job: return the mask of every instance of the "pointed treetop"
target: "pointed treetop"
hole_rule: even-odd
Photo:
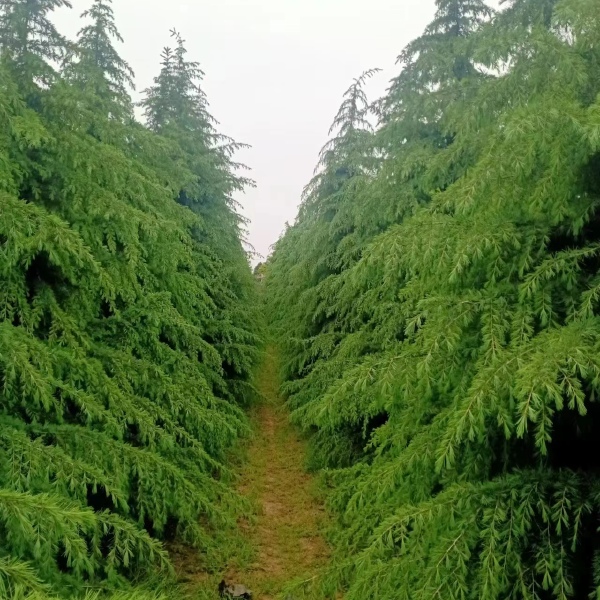
[[[363,72],[360,77],[356,78],[344,94],[343,101],[329,130],[329,135],[336,134],[325,145],[321,151],[317,170],[330,167],[335,164],[339,165],[346,160],[353,150],[362,145],[365,135],[373,133],[373,128],[368,118],[370,109],[370,104],[364,89],[366,82],[381,71],[376,68]]]
[[[208,114],[206,97],[200,85],[205,73],[201,70],[198,62],[186,60],[187,50],[185,46],[185,42],[177,30],[171,30],[171,36],[176,42],[176,48],[165,47],[161,56],[161,69],[159,74],[154,80],[154,85],[145,91],[145,98],[141,103],[149,127],[156,131],[163,131],[168,127],[176,125],[189,131],[202,131],[206,133],[212,133],[213,118]]]
[[[130,104],[129,90],[135,89],[133,78],[134,72],[127,62],[121,58],[114,46],[114,41],[122,42],[123,40],[115,24],[114,15],[111,4],[113,0],[94,0],[93,5],[82,14],[82,18],[90,19],[90,23],[79,31],[77,47],[66,69],[67,76],[78,82],[92,85],[95,93],[102,97],[107,97],[120,103]]]
[[[422,112],[424,108],[422,97],[460,82],[469,77],[478,77],[480,74],[471,55],[472,49],[466,39],[491,18],[494,12],[483,0],[436,0],[437,11],[433,20],[426,29],[423,35],[408,44],[398,58],[398,63],[403,67],[402,71],[392,82],[389,94],[381,107],[383,121],[403,113],[410,119],[415,122],[421,120],[412,111]],[[439,116],[441,107],[435,105],[432,109]]]
[[[378,68],[374,68],[363,72],[360,77],[356,78],[344,94],[344,100],[333,122],[329,132],[330,136],[337,128],[339,135],[343,135],[357,129],[363,129],[372,130],[372,126],[366,118],[369,107],[369,103],[364,88],[365,83],[382,70]]]
[[[493,12],[482,0],[436,0],[437,10],[433,20],[426,29],[424,34],[409,44],[398,58],[398,62],[408,67],[417,66],[412,70],[425,80],[429,76],[434,78],[431,84],[439,83],[444,77],[460,79],[470,74],[472,69],[466,64],[461,64],[462,69],[457,70],[456,62],[447,62],[448,55],[455,60],[468,59],[464,56],[465,52],[464,45],[460,43],[460,38],[466,38],[476,31],[492,16]]]
[[[59,8],[66,7],[71,8],[70,0],[0,0],[0,53],[8,57],[13,64],[19,76],[24,81],[38,79],[45,83],[57,74],[50,63],[60,62],[66,54],[68,47],[68,42],[58,31],[52,23],[49,17],[50,13]]]
[[[426,30],[425,35],[447,35],[457,37],[465,37],[471,34],[485,22],[491,16],[492,11],[483,0],[436,0],[437,11],[433,21],[429,25]]]
[[[343,182],[371,167],[374,159],[369,141],[373,134],[373,126],[369,119],[371,107],[364,89],[365,83],[381,71],[377,67],[366,71],[356,78],[344,94],[342,103],[328,133],[333,136],[321,149],[314,176],[303,192],[303,203],[300,210],[303,216],[308,206],[314,207],[315,203],[337,191]]]

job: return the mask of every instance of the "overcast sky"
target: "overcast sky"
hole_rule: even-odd
[[[259,254],[266,256],[287,222],[293,223],[303,187],[310,179],[321,147],[327,139],[327,132],[345,91],[353,79],[367,69],[377,67],[384,70],[367,88],[372,100],[382,95],[390,78],[396,74],[395,59],[405,45],[421,33],[434,14],[434,0],[113,0],[117,24],[125,40],[120,52],[135,70],[138,91],[146,88],[157,73],[161,48],[170,43],[169,30],[176,27],[186,40],[190,59],[198,60],[206,74],[204,86],[214,115],[220,122],[222,131],[253,148],[240,154],[239,158],[250,167],[257,186],[239,198],[249,219],[249,241]],[[73,10],[61,9],[54,19],[62,32],[73,38],[81,24],[79,16],[92,0],[72,0]]]

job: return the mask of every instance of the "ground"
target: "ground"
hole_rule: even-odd
[[[288,414],[278,393],[276,353],[271,347],[265,354],[265,358],[258,375],[257,383],[262,399],[250,412],[254,435],[247,441],[248,446],[240,475],[239,491],[251,502],[253,518],[240,521],[239,526],[247,543],[240,545],[239,553],[233,555],[221,576],[229,582],[242,584],[252,590],[254,600],[273,600],[279,596],[290,581],[310,580],[328,560],[328,548],[321,534],[326,516],[317,494],[314,480],[305,470],[306,446],[298,432],[289,422]],[[189,554],[176,557],[177,570],[194,596],[194,587],[214,585],[215,577],[208,578],[199,568],[194,568],[194,557]]]

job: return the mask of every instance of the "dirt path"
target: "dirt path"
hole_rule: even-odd
[[[209,573],[204,569],[196,551],[180,546],[172,546],[171,553],[179,579],[191,600],[211,600],[217,597],[218,582],[224,577],[228,583],[241,583],[253,591],[253,600],[275,600],[291,581],[309,581],[328,560],[328,548],[321,535],[325,514],[322,506],[316,497],[313,478],[304,470],[306,447],[295,428],[290,425],[289,416],[278,393],[276,353],[271,349],[266,352],[257,383],[263,399],[250,413],[253,435],[246,443],[240,481],[238,488],[253,508],[250,520],[244,520],[238,524],[240,539],[223,539],[229,561],[223,572]]]
[[[239,490],[257,506],[255,523],[245,525],[250,544],[256,553],[252,562],[241,569],[230,568],[227,578],[248,586],[253,591],[255,600],[270,600],[280,593],[284,584],[295,578],[310,578],[328,558],[328,549],[319,532],[324,516],[322,506],[316,501],[312,479],[304,469],[306,449],[296,430],[289,424],[288,415],[278,394],[276,357],[272,349],[267,352],[257,384],[265,400],[251,412],[255,435],[251,441]]]

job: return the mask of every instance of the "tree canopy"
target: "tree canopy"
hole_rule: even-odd
[[[0,392],[0,596],[9,600],[94,597],[100,592],[115,600],[156,598],[156,592],[143,592],[144,576],[161,570],[166,580],[171,569],[163,541],[177,538],[195,547],[207,558],[216,547],[219,531],[233,522],[240,501],[230,487],[225,452],[248,429],[243,408],[252,390],[249,381],[258,350],[254,281],[242,243],[243,223],[231,195],[246,184],[231,157],[237,145],[218,133],[199,83],[199,68],[185,58],[184,41],[177,35],[171,68],[175,87],[161,86],[146,92],[147,126],[135,121],[130,96],[134,74],[115,48],[120,39],[109,0],[94,0],[77,41],[67,41],[51,23],[52,10],[69,4],[61,0],[0,0]]]
[[[325,469],[331,488],[330,505],[338,520],[332,536],[339,556],[312,594],[327,597],[342,589],[347,600],[566,599],[600,597],[598,405],[600,374],[600,292],[598,276],[600,178],[600,14],[595,0],[506,0],[498,12],[473,0],[438,0],[434,21],[399,56],[400,70],[384,98],[370,105],[364,98],[361,78],[354,84],[364,126],[351,142],[354,115],[346,98],[313,182],[305,195],[296,223],[281,237],[267,266],[267,294],[284,357],[284,389],[295,421],[313,436],[312,467]],[[335,152],[349,142],[353,151]]]

